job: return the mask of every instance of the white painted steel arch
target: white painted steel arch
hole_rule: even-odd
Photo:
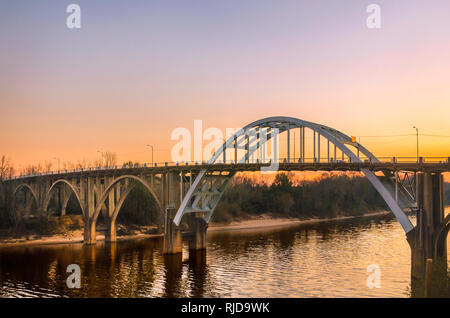
[[[304,127],[310,129],[326,139],[340,150],[353,162],[361,162],[361,159],[353,152],[349,146],[353,147],[373,162],[379,162],[379,160],[368,150],[360,144],[352,141],[351,137],[339,131],[329,127],[295,118],[289,117],[271,117],[258,120],[245,126],[230,137],[221,148],[217,150],[208,162],[210,164],[216,163],[225,150],[231,148],[246,149],[247,153],[238,162],[244,162],[255,151],[272,137],[269,133],[260,143],[260,135],[261,129],[278,129],[278,134],[291,129]],[[231,173],[224,182],[217,187],[210,189],[206,184],[205,180],[208,176],[206,168],[199,173],[184,197],[173,221],[178,227],[184,214],[194,212],[206,212],[205,221],[209,222],[215,208],[227,185],[235,173]],[[391,193],[375,174],[366,168],[361,170],[375,188],[383,198],[407,234],[413,228],[412,224]],[[249,147],[248,137],[257,136],[257,147]],[[247,140],[247,148],[240,146]],[[208,202],[198,205],[201,201]],[[204,199],[209,197],[209,201]]]

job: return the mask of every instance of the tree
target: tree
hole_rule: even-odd
[[[289,175],[285,173],[280,173],[278,174],[277,174],[273,183],[272,186],[273,187],[277,190],[281,191],[282,192],[290,192],[292,188],[293,185]]]
[[[74,166],[75,169],[84,169],[89,167],[89,164],[87,160],[85,159],[81,160],[79,160]]]
[[[25,175],[29,175],[42,173],[44,170],[40,162],[38,165],[29,165],[26,167],[22,169],[21,173]]]
[[[8,178],[11,178],[14,173],[14,169],[12,164],[9,159],[4,156],[3,154],[0,160],[0,181],[2,181]]]
[[[52,171],[53,164],[51,163],[53,162],[47,161],[44,164],[44,170],[45,172],[49,172]]]
[[[114,167],[117,163],[117,157],[116,153],[112,152],[105,152],[104,154],[105,166],[108,167]]]

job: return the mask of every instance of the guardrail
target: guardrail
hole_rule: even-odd
[[[206,162],[192,161],[188,161],[184,162],[168,162],[125,164],[121,165],[107,166],[92,167],[68,169],[44,172],[32,174],[15,176],[5,180],[7,181],[40,176],[45,176],[71,173],[97,171],[143,168],[174,167],[184,165],[202,165],[206,164],[211,165]],[[378,162],[385,163],[416,163],[420,164],[425,163],[450,163],[450,157],[378,157]],[[316,158],[309,157],[307,158],[286,158],[278,159],[278,163],[331,163],[335,162],[342,163],[352,163],[351,158],[337,159],[332,157]],[[271,164],[272,160],[262,160],[249,158],[248,162],[239,162],[239,164],[243,164],[247,163],[252,164]],[[235,164],[234,160],[218,160],[212,164]],[[375,162],[370,158],[362,156],[358,158],[364,163]]]

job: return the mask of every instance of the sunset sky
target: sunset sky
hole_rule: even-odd
[[[0,1],[0,153],[9,157],[19,167],[60,158],[61,162],[99,159],[98,150],[116,152],[120,163],[127,160],[151,162],[151,153],[146,144],[154,145],[156,162],[170,160],[170,149],[175,142],[170,140],[172,130],[178,127],[193,128],[194,119],[202,119],[204,127],[237,128],[260,118],[279,115],[299,118],[333,127],[350,135],[361,136],[361,143],[378,156],[416,156],[415,124],[421,130],[421,156],[450,157],[450,1],[360,1],[287,1],[249,0],[187,1],[183,0],[145,1]],[[81,29],[68,29],[66,7],[73,2],[81,6]],[[381,6],[381,29],[368,29],[366,8],[372,2]],[[409,135],[399,137],[365,137],[363,136]]]

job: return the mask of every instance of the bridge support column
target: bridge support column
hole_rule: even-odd
[[[108,209],[105,213],[105,222],[106,226],[105,241],[109,243],[113,243],[116,242],[116,220],[114,214],[116,207],[116,200],[119,200],[116,196],[115,190],[114,188],[109,192],[108,197]],[[112,181],[111,179],[110,182]]]
[[[116,242],[116,227],[115,220],[112,219],[108,217],[105,218],[106,227],[105,238],[105,242],[112,243]]]
[[[427,259],[433,259],[433,274],[437,275],[442,272],[446,273],[447,253],[446,244],[437,244],[438,234],[444,223],[444,206],[443,177],[441,173],[417,173],[417,196],[418,206],[417,219],[415,228],[407,233],[407,238],[411,248],[411,276],[413,285],[419,281],[423,281],[425,274],[425,265]],[[444,265],[445,271],[441,271]]]
[[[91,218],[86,218],[85,216],[84,225],[84,242],[82,242],[86,245],[92,245],[96,244],[96,228],[95,224]]]
[[[88,177],[87,182],[87,206],[84,217],[84,244],[89,245],[96,244],[96,226],[94,218],[93,219],[95,209],[95,205],[94,180],[92,177]]]
[[[198,215],[197,213],[193,213],[188,216],[189,231],[190,229],[191,235],[189,241],[189,251],[202,250],[206,249],[206,244],[207,240],[206,237],[208,224],[205,221],[202,215]]]
[[[71,194],[71,189],[66,185],[63,186],[63,187],[61,203],[61,216],[65,216],[66,214],[66,210]]]
[[[173,254],[182,253],[182,244],[181,229],[173,223],[173,219],[175,215],[176,210],[172,208],[166,208],[165,225],[165,232],[164,237],[163,254]]]

